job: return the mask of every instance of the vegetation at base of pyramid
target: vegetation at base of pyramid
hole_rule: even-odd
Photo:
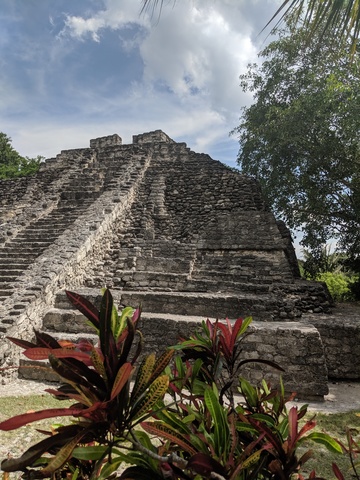
[[[204,321],[200,330],[157,357],[153,354],[140,358],[144,340],[139,330],[141,310],[128,307],[119,312],[114,305],[111,292],[105,289],[99,309],[84,297],[72,292],[67,292],[68,299],[87,319],[97,333],[99,342],[95,345],[83,340],[78,343],[64,343],[47,334],[35,331],[35,342],[9,338],[24,350],[24,355],[31,359],[49,359],[51,367],[61,378],[61,385],[46,391],[60,400],[73,401],[70,407],[50,409],[18,415],[0,423],[0,430],[13,430],[38,420],[62,416],[71,418],[71,423],[58,424],[42,432],[45,438],[18,457],[2,460],[1,469],[5,472],[21,472],[24,479],[69,478],[74,480],[107,479],[177,479],[181,480],[213,478],[219,480],[278,479],[301,478],[302,465],[311,457],[311,451],[303,448],[299,454],[299,446],[312,439],[339,454],[346,448],[326,434],[313,431],[315,419],[305,420],[306,407],[287,409],[286,404],[295,394],[286,398],[281,381],[279,389],[273,389],[264,381],[256,388],[240,376],[242,365],[251,362],[262,362],[282,371],[280,366],[265,360],[240,358],[251,318],[228,321]],[[344,478],[335,465],[334,471],[338,479]],[[235,385],[243,399],[234,398]],[[308,479],[319,478],[312,472]]]

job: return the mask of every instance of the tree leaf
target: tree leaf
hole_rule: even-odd
[[[106,289],[101,302],[99,318],[100,328],[99,332],[100,338],[100,345],[104,358],[105,368],[109,379],[114,377],[113,375],[116,368],[117,360],[117,352],[115,340],[111,328],[111,323],[113,303],[113,299],[109,289]]]
[[[199,452],[194,455],[188,460],[187,469],[190,469],[205,478],[210,478],[211,473],[214,472],[220,475],[225,478],[227,473],[223,466],[217,461],[209,455],[201,452]]]
[[[36,412],[27,413],[18,415],[11,418],[0,423],[0,430],[7,431],[16,429],[25,425],[29,423],[35,422],[43,419],[56,417],[59,416],[74,416],[81,415],[84,411],[83,409],[70,407],[68,408],[61,408],[47,409]]]
[[[43,440],[32,446],[18,458],[10,458],[2,461],[1,465],[1,469],[6,472],[13,472],[23,470],[27,467],[32,465],[44,453],[50,450],[55,446],[60,446],[64,444],[72,437],[77,433],[79,427],[77,426],[74,428],[67,428],[64,432],[48,437]]]
[[[26,341],[21,339],[19,339],[12,337],[5,337],[9,340],[16,345],[27,350],[27,349],[37,347],[37,346],[35,343]]]
[[[99,312],[97,308],[88,300],[84,297],[76,293],[66,290],[65,292],[69,300],[91,323],[96,329],[99,329]]]
[[[127,326],[127,319],[131,320],[134,314],[134,308],[128,306],[128,307],[123,308],[120,315],[118,315],[116,327],[114,331],[114,336],[116,341],[117,341],[119,337]]]
[[[330,452],[343,454],[343,452],[342,448],[338,441],[333,438],[329,435],[321,432],[313,432],[306,436],[307,437],[302,437],[302,440],[311,440],[317,443],[324,445]]]
[[[190,443],[188,438],[184,436],[180,433],[168,425],[161,422],[142,422],[141,426],[144,430],[152,435],[155,435],[170,441],[181,448],[187,452],[191,455],[195,455],[196,451]]]
[[[105,370],[103,357],[96,348],[93,348],[91,352],[91,357],[92,363],[96,371],[101,375],[105,382],[106,383],[108,379],[107,378],[106,370]]]
[[[70,457],[74,449],[84,436],[86,434],[85,430],[77,435],[60,449],[57,453],[50,461],[46,467],[40,471],[43,477],[51,476],[54,472],[61,468]]]
[[[86,446],[76,447],[73,451],[72,456],[79,460],[98,460],[104,457],[107,452],[109,452],[109,446],[105,445],[97,445],[93,446],[89,445],[90,446]]]
[[[40,347],[44,347],[54,349],[60,348],[61,346],[57,340],[53,337],[47,333],[38,331],[34,329],[35,337],[36,335],[37,345]]]
[[[219,402],[219,396],[215,393],[213,389],[209,387],[210,388],[205,389],[204,396],[205,405],[209,411],[212,417],[212,421],[214,425],[214,443],[216,450],[217,455],[220,457],[225,452],[229,451],[229,444],[230,434],[229,427],[227,421],[227,415],[224,409]]]
[[[155,363],[156,358],[154,352],[145,357],[142,361],[138,369],[134,386],[132,391],[131,400],[133,403],[139,395],[143,393],[146,388],[148,387]]]
[[[125,364],[121,366],[118,372],[114,381],[110,397],[110,400],[112,400],[120,393],[122,389],[127,383],[128,382],[133,371],[133,366],[129,363],[125,363]]]
[[[332,463],[332,469],[335,475],[338,480],[345,480],[345,478],[341,472],[338,466],[334,463]]]
[[[131,412],[131,418],[140,418],[143,414],[148,413],[157,402],[163,398],[168,388],[169,384],[169,377],[166,375],[162,375],[155,380],[150,386],[147,392],[146,391],[132,407]]]
[[[56,349],[41,347],[36,347],[34,348],[30,348],[22,353],[27,357],[32,360],[47,360],[50,354],[57,358],[75,358],[82,361],[87,365],[91,364],[90,354],[89,356],[87,353],[65,348],[56,348]]]
[[[160,355],[160,357],[156,360],[150,380],[150,382],[151,382],[161,374],[169,363],[171,359],[172,359],[174,354],[174,350],[172,349],[168,349]]]

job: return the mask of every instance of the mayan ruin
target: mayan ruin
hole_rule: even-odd
[[[143,306],[142,329],[149,348],[157,350],[175,343],[206,318],[233,319],[249,315],[253,316],[252,333],[244,347],[244,355],[253,358],[260,356],[285,367],[283,377],[286,388],[305,396],[321,397],[327,394],[328,378],[360,378],[360,370],[356,363],[359,330],[346,320],[336,325],[331,324],[327,315],[333,304],[324,284],[301,280],[289,231],[283,223],[277,221],[264,202],[258,183],[205,154],[192,152],[185,143],[176,143],[160,130],[133,136],[133,144],[124,144],[118,135],[92,139],[89,147],[63,151],[55,158],[46,160],[35,177],[0,181],[0,362],[3,384],[19,373],[9,367],[24,363],[15,347],[6,340],[7,335],[31,340],[33,328],[50,331],[59,338],[77,339],[89,334],[79,315],[66,301],[64,289],[86,294],[95,300],[104,286],[110,288],[118,305]],[[257,367],[248,373],[259,380],[264,372]],[[37,375],[29,369],[20,369],[20,375]],[[265,374],[272,378],[274,372],[266,370]],[[343,342],[339,346],[339,328]]]

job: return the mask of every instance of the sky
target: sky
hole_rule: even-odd
[[[205,153],[231,166],[235,166],[238,147],[236,136],[229,136],[230,131],[238,125],[242,107],[252,104],[251,94],[241,91],[239,76],[245,72],[248,64],[258,61],[258,52],[264,47],[269,31],[260,32],[275,12],[279,1],[273,0],[165,0],[160,17],[158,10],[152,17],[148,11],[140,16],[141,0],[0,0],[0,130],[12,138],[12,145],[22,156],[51,158],[65,149],[88,147],[90,139],[117,133],[125,143],[132,143],[132,135],[160,129],[176,141],[185,142],[193,151]]]

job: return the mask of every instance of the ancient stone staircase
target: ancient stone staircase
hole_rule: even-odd
[[[285,371],[282,376],[286,389],[289,393],[296,391],[299,398],[312,398],[321,399],[328,391],[326,366],[322,360],[323,352],[318,330],[314,327],[296,322],[281,323],[277,322],[253,322],[249,330],[251,334],[243,345],[241,358],[261,358],[275,362],[284,367]],[[198,329],[200,324],[206,317],[197,314],[192,307],[197,305],[195,301],[181,314],[177,308],[175,313],[169,313],[169,304],[163,304],[164,313],[153,313],[147,310],[143,311],[139,327],[145,340],[143,354],[154,352],[160,354],[169,346],[177,343],[182,338],[187,338]],[[67,340],[75,343],[84,339],[89,340],[95,344],[97,340],[92,327],[87,324],[84,316],[70,305],[64,291],[59,291],[55,298],[54,307],[48,310],[43,320],[42,330],[59,340]],[[60,380],[50,368],[47,361],[35,362],[23,358],[20,362],[19,375],[22,379],[55,382]],[[279,372],[269,367],[254,364],[242,370],[241,374],[255,383],[265,378],[273,385],[279,384]],[[82,288],[79,292],[99,307],[101,295],[99,291]],[[121,307],[127,304],[129,298],[126,292],[112,291],[115,305]],[[299,364],[299,359],[306,356],[307,362]],[[313,345],[311,352],[307,351],[309,342]],[[189,302],[189,294],[184,299]],[[142,296],[149,308],[151,307]]]
[[[24,229],[13,239],[9,240],[5,245],[0,247],[0,282],[2,290],[0,290],[0,298],[10,296],[16,287],[16,281],[33,262],[37,258],[63,233],[85,210],[89,206],[90,202],[83,201],[75,205],[71,204],[67,205],[65,202],[50,214],[31,223]]]

